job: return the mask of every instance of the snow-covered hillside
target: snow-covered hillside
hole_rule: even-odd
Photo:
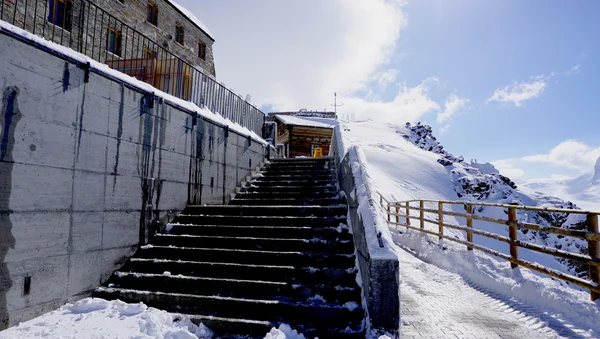
[[[364,156],[367,178],[373,189],[388,199],[394,201],[419,200],[462,200],[505,203],[516,203],[534,206],[546,206],[576,208],[573,204],[557,198],[522,191],[508,178],[501,175],[493,165],[468,162],[446,151],[433,135],[430,127],[421,124],[397,126],[371,121],[341,123],[343,149],[356,145]],[[467,251],[465,246],[444,240],[444,250],[437,246],[435,237],[415,231],[407,231],[401,226],[390,226],[389,234],[399,246],[426,262],[459,275],[470,285],[490,295],[522,305],[526,308],[533,307],[548,315],[548,321],[566,321],[589,332],[585,336],[597,337],[600,332],[600,302],[590,302],[588,291],[527,269],[520,268],[512,269],[508,261],[477,251]],[[541,224],[572,228],[580,228],[582,217],[545,213],[529,213],[519,213],[518,219]],[[519,239],[545,244],[576,252],[585,248],[584,242],[570,241],[552,236],[543,236],[532,231],[519,233]],[[538,263],[557,270],[573,272],[578,268],[559,261],[555,257],[519,248],[519,258]],[[509,244],[479,236],[474,236],[475,243],[503,253],[509,253]],[[508,236],[508,230],[506,226],[474,221],[473,228]],[[479,208],[476,214],[505,219],[506,211],[501,208]],[[451,237],[466,239],[464,232],[445,228],[444,233]],[[465,225],[465,219],[445,216],[444,223]],[[462,204],[452,206],[452,211],[465,213]],[[425,223],[425,228],[437,232],[437,225]],[[438,215],[426,213],[426,217],[435,220]],[[380,208],[379,215],[383,219],[386,213]],[[418,219],[418,212],[413,211],[412,216]],[[418,220],[413,220],[413,225],[418,224]]]
[[[434,136],[430,127],[423,124],[407,124],[403,126],[392,126],[371,121],[346,124],[344,135],[348,143],[359,145],[367,155],[369,163],[375,165],[369,167],[369,174],[376,179],[377,188],[385,197],[398,201],[418,199],[479,201],[489,203],[514,203],[522,205],[548,207],[578,209],[573,203],[554,197],[533,192],[520,190],[514,182],[502,174],[490,163],[465,162],[463,157],[454,155],[446,150]],[[520,211],[517,216],[520,221],[570,229],[584,229],[585,215],[541,212],[526,212]],[[545,234],[526,230],[519,231],[519,239],[538,244],[550,246],[578,253],[587,253],[586,241]],[[572,262],[520,248],[520,258],[540,263],[552,268],[586,277],[588,268],[577,262]],[[508,244],[475,235],[475,242],[501,252],[508,253]],[[506,209],[491,207],[480,207],[473,213],[500,219],[506,219]],[[476,221],[474,227],[502,235],[508,235],[508,228],[500,225]],[[447,218],[451,222],[464,225],[464,219]],[[460,238],[465,238],[463,232],[446,231]],[[462,207],[454,206],[455,212],[465,212]]]
[[[550,195],[562,197],[575,203],[580,207],[587,210],[600,210],[600,158],[598,158],[592,171],[571,179],[561,180],[538,180],[527,182],[522,185],[523,191],[540,194]]]

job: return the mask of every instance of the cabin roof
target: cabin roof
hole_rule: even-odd
[[[286,115],[275,115],[276,120],[277,119],[286,125],[298,126],[311,127],[333,129],[337,124],[337,120],[333,119],[323,118],[303,117],[299,117]]]

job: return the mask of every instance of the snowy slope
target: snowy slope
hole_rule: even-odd
[[[582,208],[588,210],[600,210],[600,157],[596,162],[594,169],[589,173],[584,174],[575,178],[563,180],[538,180],[527,182],[522,185],[524,191],[533,193],[557,196],[563,197],[575,203]]]
[[[477,201],[491,203],[514,203],[532,206],[567,208],[578,208],[574,204],[554,197],[519,190],[513,181],[499,173],[493,165],[468,162],[446,151],[433,135],[430,127],[423,124],[398,126],[392,126],[371,121],[344,124],[344,138],[351,144],[361,146],[368,159],[370,176],[375,178],[376,189],[389,199],[399,201],[418,199]],[[522,222],[529,222],[549,226],[580,229],[586,216],[541,212],[519,212],[518,219]],[[573,252],[587,252],[587,244],[581,240],[560,238],[554,235],[541,235],[534,231],[522,230],[519,235],[520,240],[556,247]],[[587,274],[583,266],[529,250],[520,249],[519,258],[540,263],[551,268],[584,276]],[[475,236],[475,242],[503,253],[508,253],[509,245],[486,237]],[[474,221],[474,227],[486,231],[508,236],[508,227],[484,222]],[[474,213],[500,219],[506,219],[506,209],[491,207],[480,207]],[[466,224],[463,218],[445,217],[445,221],[454,224]],[[446,233],[461,239],[467,238],[463,232],[447,229]],[[464,212],[462,205],[455,205],[451,209],[456,212]],[[432,214],[429,218],[437,218]]]
[[[521,191],[509,178],[504,177],[490,164],[468,163],[444,150],[432,134],[430,127],[423,125],[396,126],[370,121],[341,124],[344,149],[357,145],[366,156],[366,169],[375,189],[390,200],[401,201],[417,199],[474,201],[523,204],[536,206],[577,207],[560,199]],[[589,293],[559,280],[522,268],[512,269],[509,262],[478,251],[467,251],[465,246],[444,240],[444,251],[437,246],[434,237],[415,231],[405,232],[402,227],[390,226],[390,232],[397,244],[427,262],[460,275],[468,284],[499,298],[522,304],[524,308],[533,307],[547,315],[551,321],[568,322],[586,331],[593,337],[600,337],[600,302],[590,302]],[[556,223],[563,227],[575,227],[582,218],[557,214],[531,213],[519,213],[518,219],[547,225]],[[550,256],[519,248],[519,257],[526,260],[536,262],[555,269],[573,272],[573,267]],[[569,242],[551,236],[544,238],[534,232],[520,232],[519,238],[527,241],[560,246],[564,249],[576,251],[586,245],[579,242]],[[482,237],[474,236],[475,243],[505,253],[510,253],[508,244]],[[480,229],[508,236],[507,226],[474,221],[474,228]],[[500,208],[483,208],[477,214],[504,219],[507,214]],[[466,239],[464,232],[445,228],[445,234],[461,239]],[[465,225],[464,219],[444,216],[445,223]],[[425,228],[437,231],[437,225],[427,223]],[[451,209],[456,212],[465,212],[460,204]],[[436,219],[438,215],[426,214],[426,218]],[[412,211],[412,217],[418,217],[418,212]],[[418,225],[418,220],[413,220],[413,225]],[[456,295],[459,302],[463,297]]]

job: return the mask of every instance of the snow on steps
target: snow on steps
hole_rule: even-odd
[[[261,337],[271,328],[287,323],[309,337],[323,337],[365,338],[364,312],[361,306],[361,292],[357,285],[353,239],[348,231],[346,206],[337,191],[331,158],[317,159],[273,161],[265,165],[262,172],[247,183],[229,206],[190,206],[160,233],[154,236],[151,244],[140,248],[132,259],[108,281],[108,286],[99,288],[93,293],[100,297],[139,302],[170,311],[190,315],[195,322],[202,322],[215,331],[217,336],[246,335]],[[258,186],[265,195],[270,191],[287,193],[268,197],[246,193],[256,191]],[[289,192],[300,192],[292,202]],[[313,181],[307,173],[313,173],[318,179]],[[315,205],[315,200],[324,205]]]

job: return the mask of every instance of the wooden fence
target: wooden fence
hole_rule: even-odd
[[[579,210],[533,207],[517,205],[456,201],[428,200],[417,200],[398,202],[388,201],[379,193],[381,206],[386,210],[388,223],[435,236],[440,240],[444,239],[465,245],[468,250],[476,249],[511,262],[511,268],[522,266],[590,290],[592,301],[600,299],[600,253],[599,249],[600,237],[598,230],[598,216],[600,212],[585,211]],[[525,211],[540,211],[552,213],[558,213],[581,214],[586,215],[587,230],[574,230],[555,227],[548,227],[530,223],[518,222],[517,215],[518,210]],[[565,259],[587,263],[589,267],[589,280],[584,279],[549,268],[539,264],[519,259],[518,252],[519,247]],[[553,234],[571,238],[586,240],[588,244],[588,255],[566,251],[553,247],[545,246],[518,240],[517,229],[525,229],[547,234]],[[496,251],[473,242],[473,234],[497,240],[509,244],[510,255]],[[473,214],[474,206],[495,207],[506,209],[508,213],[506,221]],[[473,228],[473,219],[509,227],[509,237]],[[444,235],[444,227],[466,232],[466,241]],[[466,226],[452,225],[444,222],[444,216],[450,216],[466,219]],[[466,213],[460,213],[444,210],[444,206],[454,205],[463,205]],[[439,226],[437,232],[425,229],[426,222]],[[437,220],[426,218],[425,213],[437,214]],[[411,220],[419,221],[419,227],[411,225]],[[418,211],[419,216],[412,216],[410,211]],[[427,204],[436,206],[426,208]],[[399,218],[405,219],[403,224]]]

